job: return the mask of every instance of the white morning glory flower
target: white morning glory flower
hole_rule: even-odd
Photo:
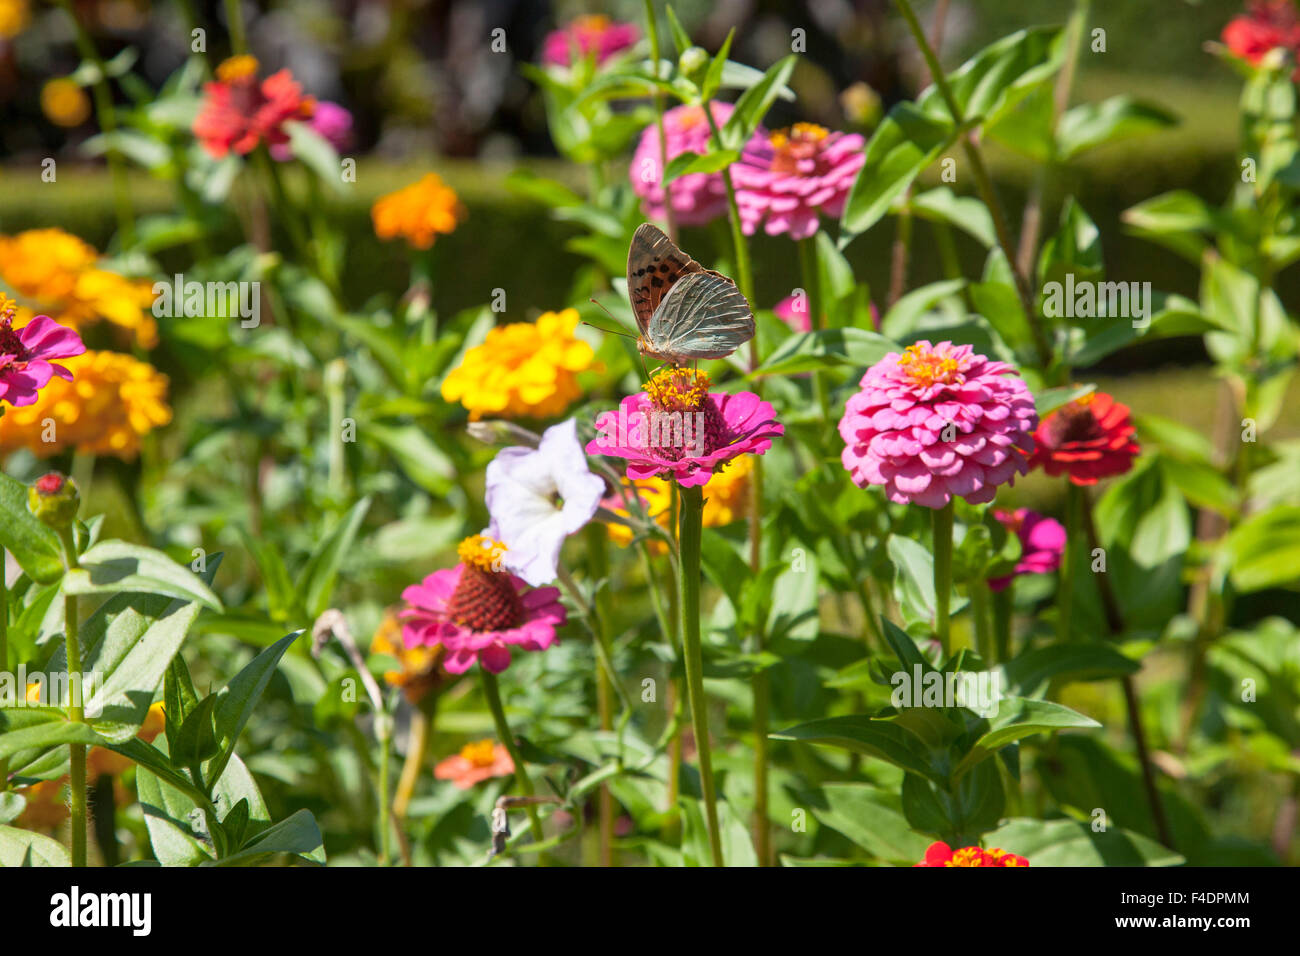
[[[606,491],[604,480],[589,470],[585,453],[577,437],[575,418],[546,429],[537,448],[505,447],[487,467],[485,500],[492,519],[488,534],[505,545],[504,566],[533,586],[547,585],[556,578],[560,551],[566,537],[584,527],[596,512]]]

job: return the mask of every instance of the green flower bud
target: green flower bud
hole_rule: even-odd
[[[681,53],[678,64],[681,74],[697,84],[703,80],[703,74],[710,62],[709,54],[702,47],[692,46]]]
[[[80,505],[79,491],[74,481],[57,472],[51,472],[36,480],[28,490],[28,510],[43,523],[57,530],[70,528],[76,518]]]

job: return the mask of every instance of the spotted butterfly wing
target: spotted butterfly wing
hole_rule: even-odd
[[[652,316],[672,286],[686,275],[705,271],[699,263],[679,249],[666,234],[650,223],[644,223],[635,231],[629,250],[627,269],[628,293],[640,334],[644,335]]]
[[[715,272],[703,271],[687,275],[672,285],[648,323],[639,346],[644,354],[677,364],[696,359],[718,359],[728,356],[755,334],[755,322],[749,303],[731,280]]]

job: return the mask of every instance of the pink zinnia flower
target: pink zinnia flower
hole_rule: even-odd
[[[290,119],[309,120],[315,105],[312,99],[303,95],[301,88],[288,70],[281,70],[259,82],[257,78],[258,60],[242,54],[225,61],[217,69],[217,82],[206,83],[204,106],[192,125],[194,134],[211,156],[220,159],[232,151],[245,156],[263,142],[272,147],[289,142],[283,124]]]
[[[854,180],[864,163],[865,141],[861,135],[832,132],[814,124],[800,123],[788,130],[772,133],[770,137],[751,140],[740,159],[732,168],[732,178],[744,232],[751,235],[761,222],[769,235],[787,234],[795,240],[811,237],[818,230],[818,212],[834,217],[840,216]]]
[[[705,373],[683,368],[671,368],[656,375],[645,387],[645,391],[623,399],[618,410],[601,413],[596,420],[597,437],[587,444],[586,452],[627,459],[626,476],[632,481],[657,477],[673,478],[683,487],[703,486],[718,467],[744,453],[762,454],[771,447],[771,439],[784,434],[784,427],[776,421],[773,406],[749,391],[732,394],[708,392],[709,380]]]
[[[504,671],[511,662],[510,645],[529,651],[543,651],[557,642],[556,629],[568,620],[555,587],[530,589],[523,580],[500,568],[505,547],[479,535],[465,540],[457,550],[462,562],[454,568],[436,571],[419,584],[408,586],[401,596],[408,606],[399,615],[404,620],[403,639],[406,647],[442,645],[446,652],[444,666],[449,673],[464,674],[477,661],[492,674]]]
[[[597,14],[577,17],[564,27],[548,34],[544,39],[542,60],[544,64],[565,67],[572,65],[572,54],[575,47],[583,58],[594,51],[597,65],[602,64],[617,53],[634,45],[640,38],[639,30],[634,24],[615,21],[606,16]]]
[[[479,783],[492,778],[508,776],[514,773],[515,767],[506,747],[488,739],[465,745],[459,753],[441,761],[436,765],[434,773],[436,779],[452,781],[460,790],[469,789]]]
[[[76,332],[57,323],[47,316],[38,315],[20,329],[13,329],[14,308],[11,302],[0,295],[0,400],[16,407],[30,405],[35,402],[39,392],[55,374],[71,382],[73,375],[69,370],[51,361],[80,355],[87,350]]]
[[[350,111],[338,104],[328,101],[317,101],[307,125],[333,146],[336,151],[341,152],[345,150],[351,145],[352,137],[353,117]],[[288,161],[293,157],[287,142],[271,146],[270,150],[272,157],[278,161]]]
[[[994,516],[1010,530],[1015,532],[1021,543],[1021,556],[1012,575],[989,579],[988,584],[993,591],[1004,590],[1016,575],[1031,573],[1043,574],[1053,572],[1059,567],[1064,549],[1066,538],[1065,528],[1056,520],[1029,509],[1022,508],[1014,511],[994,510]]]
[[[662,160],[657,125],[653,123],[644,130],[634,155],[629,172],[634,191],[642,198],[642,209],[648,218],[665,219],[665,188],[661,185],[663,166],[684,152],[704,153],[708,152],[711,129],[702,106],[684,105],[666,111],[663,117],[667,158]],[[727,210],[726,190],[722,174],[718,173],[693,173],[678,177],[669,185],[676,222],[684,226],[699,226],[725,215]],[[735,109],[731,104],[713,101],[709,104],[710,114],[721,129]],[[766,135],[760,128],[752,142]]]
[[[969,345],[956,346],[947,341],[934,345],[922,339],[900,353],[890,353],[866,371],[859,391],[850,398],[838,429],[846,444],[841,461],[857,486],[884,485],[890,501],[942,508],[956,495],[976,504],[990,501],[1000,485],[1027,471],[1026,453],[1033,448],[1032,434],[1037,418],[1032,394],[1010,365],[974,353]]]

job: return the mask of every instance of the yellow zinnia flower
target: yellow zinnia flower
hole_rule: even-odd
[[[97,267],[98,252],[78,237],[56,228],[27,230],[13,236],[0,236],[0,277],[20,295],[40,305],[36,312],[51,315],[55,320],[78,330],[97,321],[105,320],[133,332],[137,343],[148,349],[157,344],[157,325],[149,308],[154,300],[151,281],[129,279]]]
[[[381,239],[404,238],[414,247],[424,249],[431,247],[438,233],[450,234],[465,214],[455,192],[444,184],[438,174],[430,173],[417,182],[380,198],[372,205],[371,214],[376,235]]]
[[[128,460],[138,455],[142,436],[170,422],[173,413],[166,403],[168,379],[150,365],[119,352],[90,351],[60,362],[74,375],[72,383],[55,376],[32,405],[7,409],[0,419],[0,456],[22,447],[39,457],[48,457],[69,448],[88,453],[108,455]]]
[[[595,352],[590,345],[574,336],[580,315],[570,307],[560,312],[546,312],[533,323],[513,323],[489,330],[484,343],[467,351],[460,365],[449,373],[442,384],[441,393],[445,401],[462,403],[475,421],[485,414],[545,418],[559,415],[580,395],[576,375],[592,366]]]
[[[48,119],[56,125],[67,128],[78,127],[88,119],[91,111],[90,102],[84,90],[74,81],[66,77],[50,79],[43,86],[40,97],[42,110]]]
[[[749,487],[749,479],[753,465],[751,456],[743,455],[712,476],[704,487],[703,527],[722,527],[744,517]],[[648,516],[668,531],[671,518],[671,484],[664,479],[652,478],[624,483],[639,495]],[[608,530],[611,539],[623,547],[630,544],[634,535],[633,530],[625,525],[609,523]],[[661,554],[665,547],[661,540],[651,540],[651,549]],[[624,508],[616,507],[612,511],[626,518],[629,514]]]

